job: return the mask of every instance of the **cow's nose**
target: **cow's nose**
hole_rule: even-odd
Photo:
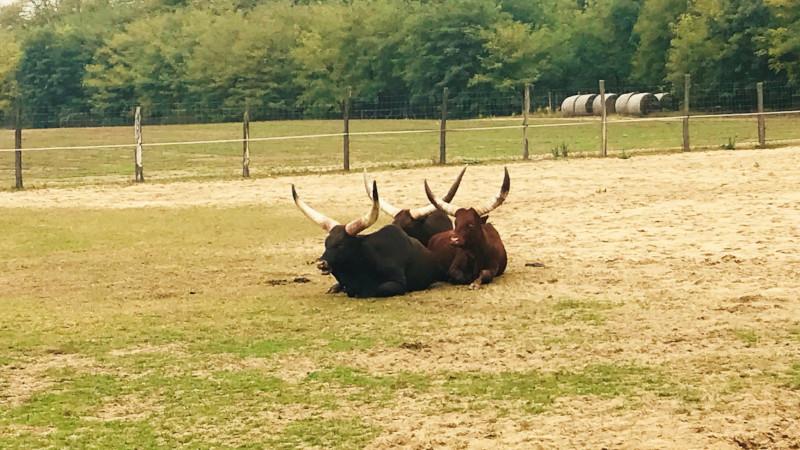
[[[450,239],[450,244],[453,245],[461,245],[461,239],[457,236],[451,236]]]
[[[330,268],[327,261],[325,260],[319,260],[317,266],[320,271],[324,273],[328,273],[330,272]]]

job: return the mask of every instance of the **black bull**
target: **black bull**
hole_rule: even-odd
[[[376,222],[379,211],[379,199],[376,183],[373,182],[372,192],[373,202],[372,209],[368,214],[345,225],[341,225],[311,208],[300,200],[293,185],[292,192],[294,202],[302,212],[328,232],[325,244],[325,251],[320,259],[319,267],[323,272],[332,274],[338,282],[338,290],[344,291],[349,297],[385,297],[403,294],[407,292],[425,289],[436,281],[444,279],[445,275],[439,268],[432,253],[417,240],[408,236],[402,229],[395,225],[388,225],[369,235],[357,234]]]

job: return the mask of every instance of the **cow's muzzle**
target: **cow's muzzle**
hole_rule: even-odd
[[[327,275],[331,273],[330,266],[329,266],[327,261],[325,260],[320,259],[318,262],[317,267],[321,272],[323,275]]]
[[[458,236],[454,235],[450,237],[449,244],[452,246],[459,247],[463,247],[464,243],[463,239],[462,239]]]

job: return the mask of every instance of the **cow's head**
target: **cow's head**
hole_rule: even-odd
[[[322,227],[328,234],[325,243],[325,252],[319,260],[318,268],[324,273],[329,273],[342,263],[356,257],[359,247],[357,235],[372,225],[377,221],[379,213],[379,198],[376,183],[373,182],[373,190],[372,195],[373,203],[369,212],[363,216],[343,225],[313,209],[300,199],[293,184],[292,189],[293,199],[297,207],[310,219]]]
[[[507,167],[504,172],[504,179],[500,191],[493,199],[482,206],[465,208],[459,207],[435,196],[430,189],[426,180],[425,185],[426,194],[431,203],[438,209],[443,211],[455,218],[455,227],[450,242],[451,245],[461,247],[469,247],[482,239],[482,233],[481,226],[486,223],[489,213],[501,205],[507,197],[510,189],[510,178]]]
[[[401,209],[394,206],[382,198],[379,202],[382,211],[393,218],[393,223],[402,228],[408,233],[415,227],[422,227],[420,219],[423,219],[437,210],[435,206],[431,204],[411,209]],[[468,166],[464,166],[451,186],[448,192],[442,199],[446,202],[450,202],[457,192],[467,167]],[[365,168],[363,176],[365,190],[368,196],[372,198],[370,187]]]

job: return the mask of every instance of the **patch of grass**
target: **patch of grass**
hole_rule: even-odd
[[[589,300],[582,301],[569,299],[564,299],[556,302],[553,306],[554,313],[552,321],[556,324],[563,324],[576,321],[596,325],[601,325],[605,323],[606,319],[602,312],[614,308],[612,303]]]
[[[369,425],[357,418],[339,419],[309,418],[311,419],[298,420],[289,424],[270,444],[276,448],[285,449],[305,448],[309,447],[335,449],[349,449],[362,448],[378,434],[379,428],[373,425]]]
[[[343,366],[317,371],[308,375],[307,381],[332,384],[347,388],[356,388],[359,392],[350,395],[350,399],[369,402],[382,402],[392,397],[396,391],[407,389],[415,391],[426,391],[430,386],[431,380],[425,375],[406,372],[390,375],[372,375],[354,368]]]
[[[204,351],[212,353],[229,353],[244,357],[267,357],[279,353],[301,348],[307,345],[305,341],[294,339],[289,339],[271,338],[273,339],[249,340],[235,340],[229,339],[212,341],[201,347]]]
[[[732,331],[735,337],[745,343],[747,347],[751,347],[759,342],[759,336],[754,330],[748,329],[737,329]]]
[[[625,149],[622,149],[618,157],[620,159],[630,159],[632,155],[629,153],[627,153]]]
[[[788,385],[789,387],[795,390],[800,390],[800,363],[794,363],[788,373],[788,378],[789,376]]]
[[[730,137],[728,137],[727,143],[721,144],[720,148],[727,150],[735,150],[736,148],[736,141],[734,136],[734,138]]]
[[[466,373],[451,374],[445,384],[450,393],[480,399],[521,401],[527,411],[537,413],[543,411],[558,398],[573,396],[591,396],[608,397],[631,396],[641,391],[654,392],[660,395],[669,396],[674,395],[674,386],[666,380],[664,376],[654,369],[634,366],[619,366],[607,364],[589,366],[580,371],[536,372],[505,372],[498,374]]]

